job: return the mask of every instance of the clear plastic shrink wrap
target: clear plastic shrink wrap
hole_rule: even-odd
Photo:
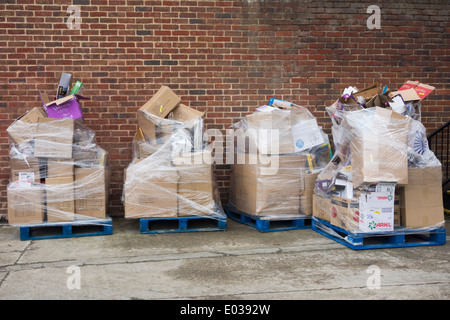
[[[292,107],[288,109],[281,109],[267,106],[263,106],[233,125],[236,149],[235,161],[232,167],[232,174],[230,186],[230,207],[237,211],[255,216],[286,217],[287,215],[312,216],[312,199],[316,177],[329,161],[331,152],[328,138],[316,121],[315,117],[304,107]]]
[[[95,132],[85,126],[81,120],[48,118],[44,108],[33,108],[14,122],[7,130],[10,142],[10,165],[11,171],[10,182],[7,189],[8,209],[8,220],[11,225],[45,224],[61,222],[72,222],[83,221],[95,224],[96,220],[109,218],[107,214],[107,207],[109,195],[110,167],[107,152],[96,144]]]
[[[133,140],[133,160],[126,169],[124,187],[122,198],[124,205],[126,218],[166,218],[192,216],[206,216],[210,218],[222,219],[225,215],[221,205],[217,182],[214,173],[214,165],[211,159],[211,152],[207,150],[203,143],[203,113],[179,103],[178,97],[168,88],[163,86],[147,104],[138,111],[139,129]],[[156,112],[151,109],[153,100],[158,107]]]
[[[390,232],[413,229],[433,230],[444,226],[445,221],[443,213],[442,188],[442,169],[441,164],[434,154],[428,147],[425,128],[420,121],[420,101],[415,101],[401,108],[401,104],[395,104],[396,108],[390,107],[389,102],[394,105],[387,92],[385,99],[382,94],[372,92],[373,96],[369,98],[352,99],[341,97],[331,106],[326,108],[333,124],[332,130],[335,149],[334,156],[317,178],[315,185],[313,208],[316,225],[329,233],[334,232],[320,221],[325,220],[332,225],[346,230],[352,233],[379,233],[384,235]],[[368,105],[367,101],[373,101],[377,99],[376,103]],[[388,100],[388,104],[378,102]]]

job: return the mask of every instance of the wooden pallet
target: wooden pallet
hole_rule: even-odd
[[[183,217],[161,218],[140,218],[140,232],[144,234],[178,233],[188,232],[211,231],[221,231],[226,230],[227,224],[226,216],[218,215],[214,215],[210,216],[189,216]]]
[[[433,229],[425,228],[414,229],[401,227],[396,227],[394,231],[375,233],[353,233],[339,227],[333,225],[327,221],[313,217],[312,222],[312,230],[352,249],[356,250],[409,247],[421,246],[444,245],[446,242],[446,228],[437,228]]]
[[[95,236],[109,235],[113,234],[112,218],[107,219],[93,219],[70,222],[65,222],[45,223],[38,225],[28,225],[20,226],[20,240],[36,240],[45,239],[68,238],[76,237]]]
[[[265,216],[256,216],[240,212],[228,206],[225,210],[227,216],[236,221],[247,225],[256,229],[261,232],[268,232],[281,231],[292,230],[307,229],[311,228],[311,217],[306,215],[298,214]]]

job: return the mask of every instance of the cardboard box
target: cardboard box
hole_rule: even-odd
[[[408,184],[407,136],[410,128],[411,120],[389,109],[376,107],[374,117],[368,120],[365,131],[357,130],[353,130],[356,128],[346,128],[351,131],[354,138],[350,144],[353,186],[355,189],[363,184],[373,184],[383,181],[396,182],[399,184]],[[357,117],[360,123],[364,113],[354,112],[351,117]]]
[[[375,188],[375,192],[361,192],[359,200],[359,230],[363,232],[375,232],[394,231],[394,207],[395,187],[395,183],[379,183]]]
[[[351,232],[359,231],[359,217],[360,213],[359,208],[359,202],[355,199],[348,199],[333,195],[331,195],[331,201],[330,223],[336,226],[347,230]]]
[[[44,188],[40,185],[34,185],[30,187],[23,188],[17,187],[17,184],[11,184],[7,190],[8,212],[8,221],[10,225],[16,225],[39,224],[43,222],[45,210],[44,209]]]
[[[293,155],[284,155],[280,156],[279,168],[278,173],[269,175],[263,174],[268,165],[254,164],[256,165],[249,164],[248,155],[245,155],[246,159],[244,164],[237,164],[233,165],[233,177],[235,205],[236,209],[247,214],[262,216],[269,215],[300,214],[300,204],[301,176],[305,162],[305,155]]]
[[[191,154],[181,154],[174,161],[174,167],[177,169],[179,177],[178,190],[178,215],[181,216],[204,215],[210,215],[213,213],[214,203],[214,181],[213,166],[206,164],[183,164],[183,160],[177,161],[181,157],[186,157]]]
[[[31,182],[40,183],[41,181],[41,170],[45,166],[41,166],[38,158],[32,157],[27,157],[23,159],[17,158],[10,158],[11,177],[11,181],[14,182],[21,180],[26,176],[27,181]]]
[[[70,119],[62,119],[42,118],[39,119],[35,136],[35,148],[34,153],[35,157],[55,158],[64,159],[72,158],[72,152],[74,132],[74,120]]]
[[[48,222],[65,222],[74,221],[75,217],[74,181],[73,177],[65,176],[67,177],[47,178],[45,186],[46,190],[46,197],[47,219]]]
[[[288,154],[303,151],[325,142],[321,133],[321,129],[317,124],[316,119],[304,109],[295,109],[291,110],[278,110],[271,112],[256,112],[246,116],[249,127],[247,131],[250,137],[249,144],[255,144],[259,153],[264,154]],[[250,147],[244,151],[252,150]],[[245,150],[239,150],[241,153]]]
[[[181,100],[170,88],[166,86],[162,86],[154,96],[145,104],[138,110],[138,123],[146,139],[152,142],[156,142],[156,125],[159,125],[160,121],[159,122],[158,118],[164,118],[176,107],[177,107]]]
[[[35,107],[23,115],[16,119],[14,123],[10,125],[7,129],[7,131],[12,141],[18,144],[34,139],[39,119],[48,117],[43,108],[39,108]]]
[[[331,207],[332,209],[331,199],[327,198],[324,198],[316,194],[313,194],[313,216],[326,221],[330,221],[331,219]]]
[[[126,173],[126,181],[124,186],[125,200],[125,218],[158,218],[177,217],[178,204],[177,203],[178,179],[178,174],[175,169],[161,170],[154,168],[149,169],[141,166],[142,162],[128,167]]]
[[[65,96],[56,100],[51,100],[45,92],[40,92],[40,96],[41,102],[44,107],[47,114],[49,118],[64,119],[84,119],[80,102],[79,100],[88,99],[79,95],[73,95]]]
[[[317,173],[302,174],[300,177],[301,180],[300,185],[300,212],[304,214],[309,216],[313,214],[313,197],[315,185],[315,181],[318,175],[318,171]]]
[[[414,168],[409,168],[409,184],[399,189],[400,201],[401,223],[403,227],[411,228],[432,227],[439,226],[445,221],[444,214],[442,188],[442,166],[434,166],[436,167]]]
[[[107,213],[108,193],[108,185],[106,177],[105,167],[97,167],[93,168],[75,168],[75,212],[77,216],[76,219],[84,219],[91,217],[101,219],[106,218]]]
[[[181,103],[171,112],[172,116],[171,118],[169,113],[169,119],[173,119],[173,120],[186,123],[191,121],[197,118],[198,117],[203,118],[205,114],[205,113],[189,107]]]
[[[213,186],[213,180],[197,182],[179,182],[178,187],[178,216],[205,216],[212,215],[214,207]]]
[[[74,166],[75,162],[71,159],[48,159],[47,164],[47,173],[46,178],[69,178],[73,180],[74,176]]]

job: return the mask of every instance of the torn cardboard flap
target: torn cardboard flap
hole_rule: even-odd
[[[421,83],[418,81],[408,81],[401,86],[399,90],[394,92],[390,93],[389,97],[394,97],[395,95],[400,94],[405,102],[408,101],[413,101],[422,100],[432,92],[435,88],[433,86]]]

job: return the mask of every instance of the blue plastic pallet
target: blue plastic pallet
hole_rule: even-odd
[[[112,218],[108,219],[98,219],[86,220],[71,222],[63,222],[47,223],[39,225],[32,225],[20,226],[20,240],[38,240],[45,239],[68,238],[76,237],[95,236],[109,235],[113,234]]]
[[[257,216],[251,215],[246,213],[240,212],[233,208],[228,207],[224,210],[227,216],[236,221],[247,225],[256,229],[261,232],[265,232],[284,231],[288,230],[311,229],[311,217],[304,215],[291,215]]]
[[[312,222],[312,230],[328,238],[355,250],[377,249],[390,248],[395,248],[438,245],[444,245],[446,242],[446,228],[426,229],[413,229],[401,227],[396,227],[394,231],[375,233],[353,233],[339,227],[333,225],[327,221],[313,217]]]
[[[211,231],[221,231],[226,230],[227,224],[226,216],[214,215],[210,216],[189,216],[183,217],[161,218],[140,218],[140,232],[144,234],[178,233],[188,232]]]

